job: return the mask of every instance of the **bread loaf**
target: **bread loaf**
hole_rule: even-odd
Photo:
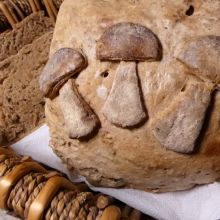
[[[43,71],[51,81],[47,82],[40,80],[41,87],[50,82],[50,90],[57,92],[55,96],[46,99],[46,118],[50,128],[51,140],[51,146],[56,154],[75,172],[85,176],[90,183],[101,186],[133,188],[156,192],[164,192],[188,189],[196,185],[210,183],[219,179],[220,175],[220,66],[219,62],[220,58],[220,2],[216,0],[209,1],[197,0],[188,1],[142,0],[98,0],[94,1],[84,0],[65,0],[60,9],[50,51],[50,62],[64,71],[57,82],[52,76],[57,74],[55,68],[48,71]],[[67,58],[58,58],[59,50],[67,48],[82,54],[87,60],[87,66],[79,68],[78,75],[72,58],[69,70],[65,68]],[[91,127],[92,122],[99,121],[99,126]],[[76,136],[82,125],[86,128]],[[67,74],[74,70],[74,75]]]
[[[7,58],[12,55],[15,55],[19,50],[25,46],[25,45],[30,44],[39,37],[46,33],[50,30],[53,30],[53,25],[50,19],[49,18],[44,16],[44,12],[40,12],[34,13],[27,17],[21,22],[17,24],[15,28],[13,30],[4,32],[0,34],[0,40],[1,44],[0,51],[0,61],[1,61]]]
[[[52,37],[52,24],[49,19],[43,16],[42,11],[26,18],[12,31],[0,34],[0,41],[2,46],[0,48],[0,74],[0,142],[3,143],[13,142],[28,134],[44,122],[44,102],[43,95],[40,91],[38,81],[39,75],[48,59],[49,48]]]

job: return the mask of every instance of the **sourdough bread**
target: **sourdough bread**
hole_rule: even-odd
[[[25,46],[25,45],[30,44],[36,39],[46,33],[50,30],[53,30],[53,25],[49,17],[44,16],[44,11],[39,11],[41,12],[34,13],[27,17],[22,21],[16,25],[14,29],[10,31],[6,31],[0,34],[0,40],[1,44],[0,51],[0,61],[1,61],[11,56],[11,55],[15,55],[19,50]]]
[[[52,37],[53,27],[52,23],[49,18],[44,16],[42,11],[31,15],[18,24],[16,28],[11,31],[0,34],[0,41],[2,46],[0,48],[0,107],[0,142],[6,144],[10,142],[14,142],[30,132],[44,122],[44,101],[43,96],[39,89],[38,80],[39,75],[48,59],[49,49]]]
[[[72,75],[67,72],[60,76],[60,82],[55,82],[52,77],[57,74],[53,68],[46,72],[52,90],[60,90],[55,98],[46,98],[46,118],[50,128],[51,140],[50,144],[54,151],[69,167],[72,171],[85,176],[89,182],[95,185],[111,187],[122,187],[139,189],[156,192],[162,192],[188,189],[196,185],[211,183],[220,178],[220,95],[219,88],[220,66],[219,62],[220,56],[220,2],[216,0],[209,1],[197,0],[188,1],[126,0],[98,0],[94,1],[84,0],[65,0],[60,9],[50,51],[50,63],[65,67],[66,58],[57,60],[57,52],[63,48],[71,48],[78,51],[85,56],[88,62],[87,66],[76,75],[69,79]],[[76,128],[83,123],[85,130],[76,136]],[[91,127],[90,119],[93,123],[96,117],[100,123],[98,128]],[[72,67],[68,71],[75,70],[76,66],[68,64]],[[40,80],[41,85],[46,83]]]

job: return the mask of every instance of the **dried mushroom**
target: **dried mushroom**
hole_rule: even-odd
[[[196,75],[200,77],[201,78],[211,80],[212,82],[217,84],[220,83],[220,36],[202,36],[190,42],[183,51],[183,52],[178,55],[177,58],[189,67],[192,68]]]
[[[98,127],[99,123],[99,121],[97,117],[90,107],[84,100],[79,93],[77,89],[73,79],[69,79],[68,81],[60,90],[58,99],[59,99],[60,106],[64,116],[65,125],[66,125],[69,135],[70,138],[81,138],[86,136],[92,133],[92,131]]]
[[[160,60],[161,56],[161,48],[158,40],[151,30],[141,25],[127,22],[119,23],[108,28],[103,34],[97,42],[96,49],[96,55],[98,60],[105,61],[121,61],[116,72],[112,88],[103,108],[103,113],[108,120],[112,123],[122,127],[129,127],[137,125],[147,117],[141,99],[141,91],[138,81],[136,62],[138,61],[155,60]]]
[[[69,48],[63,48],[59,50],[49,59],[49,60],[43,70],[40,77],[39,82],[41,91],[43,92],[45,96],[49,98],[53,98],[57,95],[59,90],[66,81],[70,78],[77,74],[81,71],[87,66],[87,62],[86,59],[83,54],[79,52],[76,50]]]
[[[208,106],[209,106],[211,94],[211,89],[206,87],[205,83],[191,83],[181,95],[168,106],[169,107],[158,115],[160,116],[156,118],[153,123],[153,133],[160,142],[163,145],[167,148],[177,152],[184,153],[189,153],[194,150],[196,141],[200,133],[204,120]]]

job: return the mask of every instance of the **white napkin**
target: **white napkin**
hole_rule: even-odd
[[[178,192],[157,194],[149,193],[140,190],[122,189],[102,188],[89,186],[94,190],[110,195],[147,214],[157,219],[172,220],[215,220],[220,219],[220,184],[217,183],[197,187],[191,190]],[[12,147],[18,154],[31,156],[35,160],[43,163],[62,172],[67,174],[72,181],[81,181],[85,178],[70,175],[66,167],[61,161],[53,152],[49,145],[49,131],[48,126],[44,125],[12,146]]]

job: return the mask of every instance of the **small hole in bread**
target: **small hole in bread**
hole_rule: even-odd
[[[181,92],[184,92],[186,88],[186,85],[185,85],[181,88]]]
[[[108,77],[109,73],[105,71],[106,72],[102,72],[100,75],[104,78]]]
[[[188,17],[189,16],[193,15],[194,12],[194,8],[191,4],[185,13]]]

